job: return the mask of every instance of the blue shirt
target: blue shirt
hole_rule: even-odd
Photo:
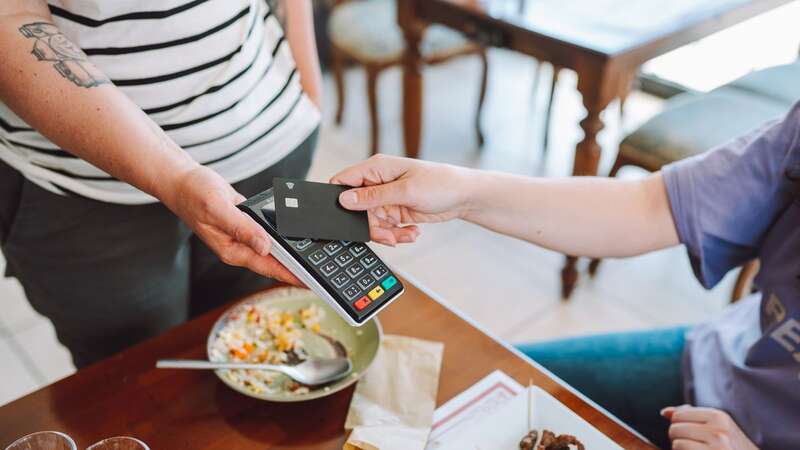
[[[692,329],[687,336],[684,371],[687,400],[696,405],[726,410],[761,450],[800,448],[800,104],[796,104],[784,118],[770,123],[709,153],[666,166],[663,173],[673,216],[681,242],[686,246],[696,276],[706,288],[713,287],[729,271],[754,258],[760,258],[761,268],[755,282],[759,292],[732,307],[715,320]]]

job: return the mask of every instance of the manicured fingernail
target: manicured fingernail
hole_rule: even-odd
[[[358,200],[356,193],[351,191],[346,191],[341,194],[339,199],[341,204],[344,206],[353,206],[357,204]]]

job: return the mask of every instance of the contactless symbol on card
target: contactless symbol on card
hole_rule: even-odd
[[[339,203],[338,198],[341,193],[349,188],[344,186],[293,179],[275,178],[273,184],[275,201],[277,229],[281,235],[291,238],[306,238],[328,240],[337,240],[357,242],[366,242],[370,240],[369,224],[366,212],[345,210]]]

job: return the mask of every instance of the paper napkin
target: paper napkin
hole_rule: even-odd
[[[394,335],[385,335],[375,361],[356,387],[345,424],[345,430],[352,430],[343,450],[424,450],[430,432],[435,406],[444,345],[441,343]]]

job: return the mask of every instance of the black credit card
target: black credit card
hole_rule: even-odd
[[[305,238],[329,240],[341,240],[357,242],[366,242],[370,240],[368,217],[366,211],[352,211],[344,209],[338,202],[339,193],[351,188],[344,186],[331,184],[311,182],[297,179],[275,178],[273,182],[277,228],[281,235],[291,238]]]

